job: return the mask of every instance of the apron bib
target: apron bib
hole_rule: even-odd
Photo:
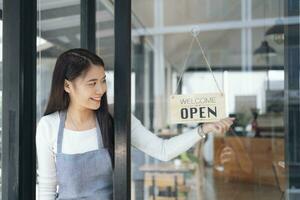
[[[103,144],[100,127],[98,121],[96,121],[96,125],[98,145],[99,149],[78,154],[66,154],[62,153],[62,147],[64,127],[66,116],[66,111],[59,112],[60,120],[57,143],[56,166],[56,174],[59,188],[56,199],[61,200],[112,200],[113,189],[112,172],[112,166],[110,156],[107,148],[102,148]]]

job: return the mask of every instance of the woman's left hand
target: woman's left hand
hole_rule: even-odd
[[[226,133],[229,129],[235,119],[236,118],[232,118],[228,117],[216,122],[206,123],[205,122],[202,126],[202,130],[205,134],[210,133],[212,133],[222,135]]]

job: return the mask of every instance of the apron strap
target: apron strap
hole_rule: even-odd
[[[60,111],[59,113],[59,117],[60,119],[58,132],[57,145],[57,153],[62,153],[62,145],[63,137],[64,127],[66,116],[66,111]]]
[[[104,147],[102,137],[101,130],[99,124],[99,122],[96,116],[96,127],[97,135],[98,145],[98,149],[100,149]]]
[[[62,153],[62,146],[63,138],[64,128],[66,117],[66,111],[64,110],[59,112],[59,117],[60,119],[58,132],[57,145],[57,153]],[[103,143],[101,131],[97,117],[96,118],[96,127],[97,137],[98,145],[98,149],[101,149],[103,147]]]

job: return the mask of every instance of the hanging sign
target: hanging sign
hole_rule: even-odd
[[[197,94],[185,95],[177,95],[175,94],[170,96],[170,123],[188,123],[195,122],[199,123],[208,122],[213,122],[218,121],[226,117],[225,114],[225,101],[224,94],[219,85],[216,79],[206,56],[200,42],[198,38],[199,32],[195,26],[192,30],[193,39],[192,40],[184,63],[182,69],[183,69],[175,91],[176,92],[184,72],[186,68],[187,61],[190,55],[194,42],[196,41],[200,49],[207,66],[220,93]]]
[[[170,95],[170,123],[190,123],[195,122],[199,123],[208,122],[213,122],[218,121],[226,117],[225,112],[225,101],[224,94],[216,93],[210,93],[206,94],[202,94],[180,95]]]

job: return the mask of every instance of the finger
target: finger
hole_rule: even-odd
[[[231,120],[229,121],[233,122],[237,119],[234,117],[228,117],[225,119]]]
[[[235,122],[233,121],[229,118],[226,118],[224,119],[230,126]]]
[[[230,118],[226,118],[222,121],[225,121],[228,125],[229,126],[228,129],[230,128],[233,123],[233,122]]]
[[[210,129],[215,125],[212,123],[203,123],[202,128],[202,129],[205,133],[209,133],[213,131],[211,130]]]
[[[216,130],[216,134],[222,134],[223,130],[221,129],[223,129],[222,125],[218,122],[215,124]]]
[[[215,134],[222,135],[223,135],[224,131],[224,125],[220,122],[215,122],[214,124],[215,130]]]
[[[223,122],[219,121],[218,124],[220,125],[221,129],[221,134],[224,134],[226,130],[226,126]]]
[[[229,125],[230,128],[231,126],[234,122],[235,121],[233,121],[229,118],[224,119],[226,120],[226,121]]]
[[[226,123],[228,127],[229,130],[230,128],[234,122],[235,121],[233,121],[229,118],[225,118],[221,120],[221,121]]]
[[[228,119],[233,122],[234,121],[237,119],[234,117],[227,117],[229,118],[225,118]]]
[[[220,123],[222,123],[224,130],[222,131],[227,132],[229,128],[229,123],[224,120],[221,120]]]
[[[218,134],[220,131],[220,127],[216,124],[212,124],[211,129],[212,129],[211,132],[215,133],[213,134]]]

